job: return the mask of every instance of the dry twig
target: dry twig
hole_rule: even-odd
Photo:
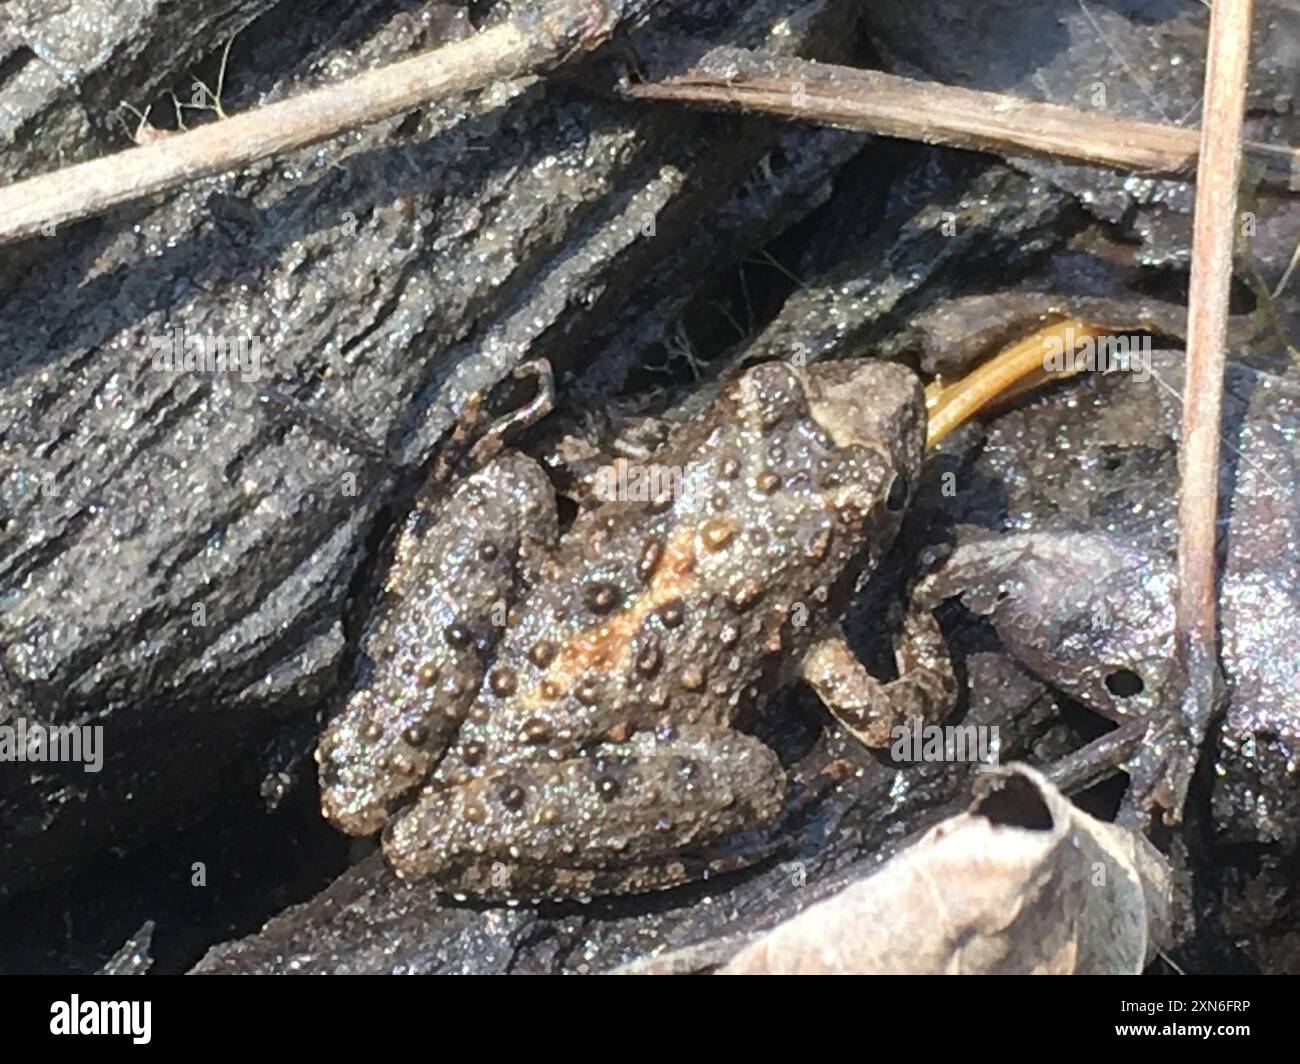
[[[734,48],[716,49],[688,73],[664,81],[630,85],[626,90],[633,98],[672,101],[780,115],[877,134],[977,150],[1025,154],[1083,162],[1159,175],[1188,176],[1197,162],[1198,132],[1165,124],[1119,119],[1065,106],[1032,101],[1013,96],[924,82],[880,72],[773,57]],[[1249,142],[1246,149],[1264,165],[1264,181],[1300,189],[1300,149]]]
[[[1194,220],[1183,416],[1181,424],[1178,571],[1175,638],[1176,674],[1185,682],[1171,686],[1180,704],[1168,707],[1138,762],[1127,817],[1142,819],[1159,806],[1167,823],[1180,820],[1191,776],[1221,689],[1216,646],[1216,527],[1222,394],[1226,358],[1228,314],[1242,149],[1242,124],[1247,79],[1252,0],[1220,0],[1212,8]]]
[[[155,139],[119,153],[18,182],[0,190],[0,244],[22,239],[148,196],[319,141],[427,103],[483,87],[500,80],[540,73],[596,46],[649,11],[660,0],[537,0],[511,21],[464,41],[188,132]],[[680,101],[774,113],[915,140],[983,150],[1012,151],[1160,174],[1187,175],[1197,158],[1196,131],[1158,124],[1114,119],[1076,109],[913,80],[883,73],[768,57],[736,49],[718,49],[689,74],[663,82],[634,85],[627,90],[635,98]],[[1264,182],[1300,187],[1300,149],[1250,143],[1247,148],[1265,164]]]
[[[538,0],[509,21],[463,41],[273,104],[101,158],[21,181],[0,190],[0,244],[35,235],[201,178],[231,171],[272,155],[316,143],[347,130],[394,116],[423,104],[527,74],[540,73],[601,44],[617,30],[646,13],[659,0]]]

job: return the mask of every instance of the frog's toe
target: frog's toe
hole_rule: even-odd
[[[838,626],[811,647],[802,665],[802,676],[827,708],[854,736],[870,748],[884,748],[893,741],[895,729],[919,721],[925,724],[936,723],[951,714],[957,700],[957,683],[942,631],[932,613],[918,603],[910,608],[894,646],[899,677],[886,683],[874,678],[856,657]]]

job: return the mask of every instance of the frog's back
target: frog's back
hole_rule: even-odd
[[[469,766],[535,758],[544,746],[560,756],[603,738],[697,724],[725,726],[766,691],[788,680],[808,646],[820,633],[825,601],[857,557],[872,565],[892,537],[895,515],[879,513],[893,473],[889,449],[836,439],[811,413],[819,392],[806,375],[775,362],[754,368],[729,386],[705,417],[684,428],[646,466],[611,466],[598,489],[606,503],[577,517],[536,585],[515,611],[477,702],[439,775],[445,778]]]

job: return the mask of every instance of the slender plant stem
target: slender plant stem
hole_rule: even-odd
[[[0,190],[0,245],[39,234],[52,235],[61,225],[206,177],[234,170],[285,151],[301,148],[354,128],[385,119],[424,104],[527,74],[540,73],[604,42],[623,24],[644,13],[659,0],[541,0],[522,9],[515,18],[462,41],[189,131],[166,136],[114,154],[18,182]]]
[[[932,448],[945,437],[992,403],[1004,401],[1050,379],[1054,374],[1048,367],[1051,352],[1060,351],[1067,367],[1078,343],[1104,335],[1102,331],[1077,318],[1067,318],[1046,326],[1021,339],[958,380],[942,385],[936,382],[927,389],[927,447]],[[1057,374],[1066,375],[1076,371],[1063,368]]]
[[[1233,272],[1242,148],[1242,132],[1252,15],[1252,0],[1219,0],[1212,7],[1194,221],[1183,410],[1179,458],[1180,487],[1175,644],[1178,706],[1170,705],[1140,765],[1135,787],[1146,810],[1162,809],[1166,823],[1180,820],[1191,777],[1221,689],[1217,657],[1216,539],[1222,396],[1227,349],[1229,293]]]
[[[625,91],[634,98],[695,104],[711,108],[767,113],[912,140],[978,150],[1035,155],[1161,175],[1187,177],[1195,170],[1199,139],[1197,131],[1165,124],[1113,118],[1094,112],[1007,95],[925,82],[880,72],[770,56],[734,48],[715,49],[687,73],[661,81],[629,85]],[[1300,190],[1300,149],[1251,142],[1246,149],[1264,165],[1264,182]]]

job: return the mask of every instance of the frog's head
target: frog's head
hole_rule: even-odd
[[[863,511],[884,511],[884,515],[900,522],[918,478],[924,454],[926,424],[925,397],[918,378],[906,367],[881,361],[849,362],[833,361],[813,364],[801,373],[811,415],[838,448],[856,451],[863,455],[858,482],[844,486],[850,501]],[[879,461],[865,460],[874,455]]]

